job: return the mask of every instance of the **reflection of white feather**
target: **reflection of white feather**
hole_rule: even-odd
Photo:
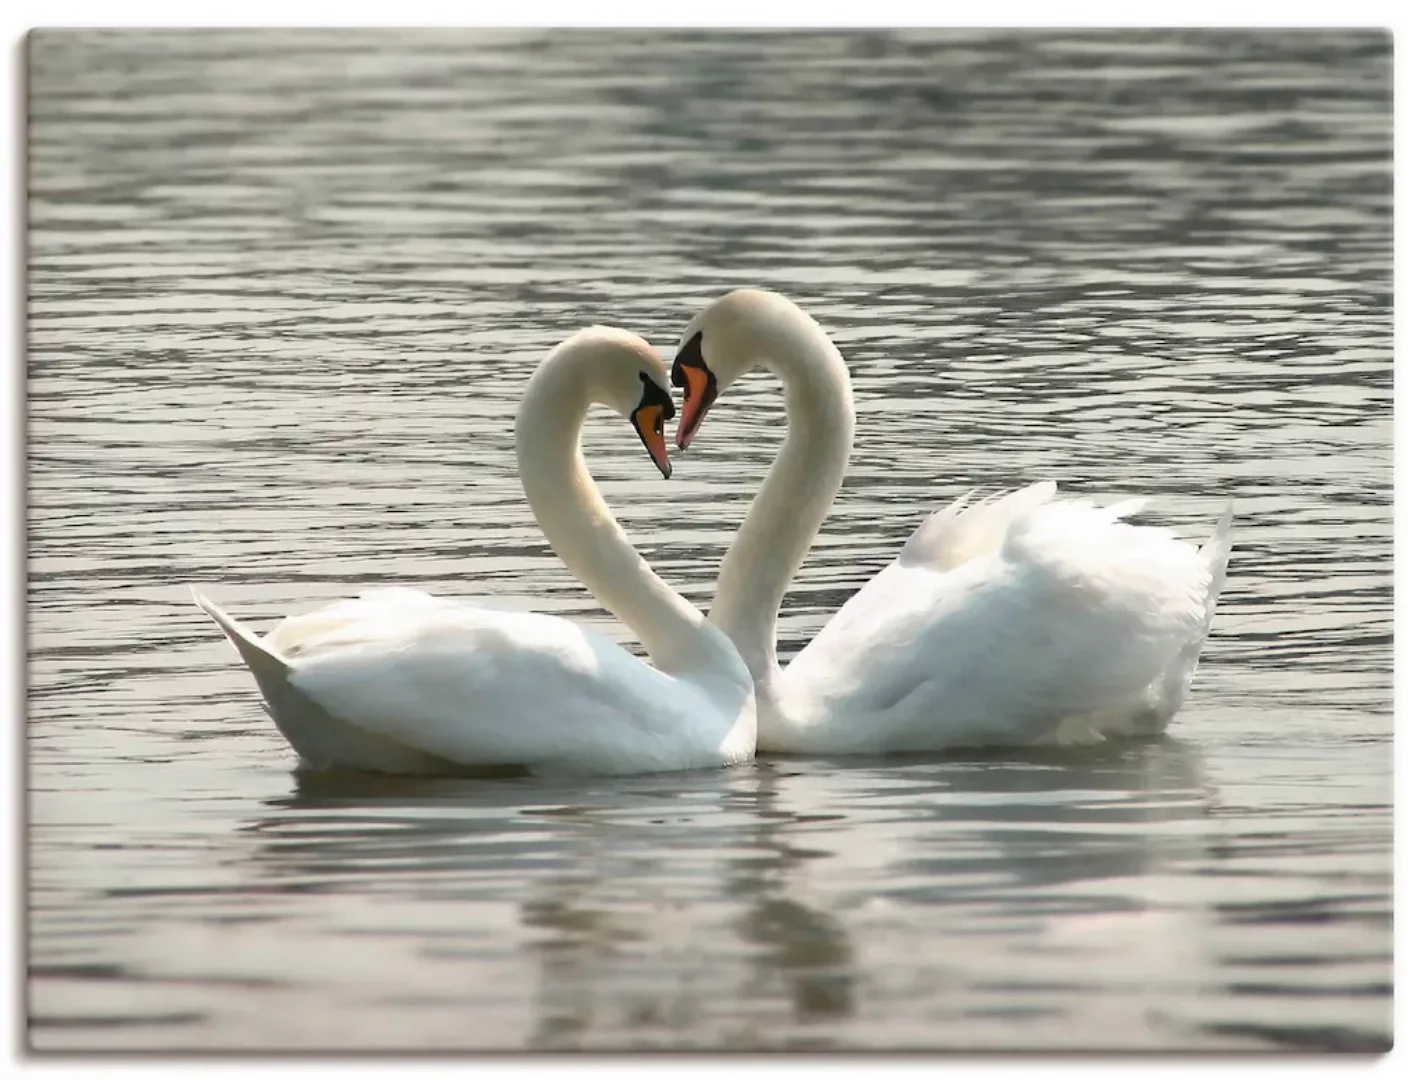
[[[889,769],[869,762],[779,762],[760,770],[766,847],[782,854],[764,873],[778,891],[831,920],[851,951],[864,1016],[846,1022],[845,1043],[873,1046],[883,1028],[870,1002],[893,999],[888,987],[899,987],[900,1020],[917,1031],[931,1023],[931,1045],[964,1050],[1068,1046],[1090,1049],[1184,1045],[1198,1033],[1161,1030],[1157,1017],[1196,1005],[1200,982],[1217,974],[1205,948],[1212,912],[1202,901],[1180,891],[1176,868],[1205,856],[1203,765],[1190,745],[1167,738],[1118,750],[1032,750],[1022,756],[958,761],[899,759]],[[1145,971],[1150,993],[1139,993]]]

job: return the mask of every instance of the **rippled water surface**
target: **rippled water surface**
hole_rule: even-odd
[[[1382,1048],[1391,1042],[1391,56],[1385,35],[1322,33],[781,34],[347,33],[42,33],[30,39],[28,953],[30,1042],[36,1048]],[[567,333],[594,320],[634,328],[668,351],[699,306],[736,283],[786,290],[829,328],[853,369],[861,423],[845,490],[787,601],[782,647],[791,656],[932,508],[967,490],[1053,477],[1072,493],[1155,496],[1148,517],[1200,540],[1231,496],[1239,530],[1230,579],[1191,699],[1163,742],[1085,751],[848,761],[773,759],[718,773],[608,780],[384,780],[300,775],[233,654],[186,595],[191,582],[264,628],[283,614],[387,582],[569,615],[628,639],[549,554],[519,492],[511,417],[531,364]],[[592,423],[587,455],[610,501],[655,567],[699,604],[784,430],[779,387],[762,374],[730,393],[670,483],[661,481],[622,422]]]

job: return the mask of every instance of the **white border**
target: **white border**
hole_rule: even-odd
[[[544,0],[492,5],[412,0],[391,4],[249,0],[241,5],[194,5],[138,0],[123,5],[60,1],[5,11],[6,70],[3,115],[12,155],[5,173],[7,199],[3,272],[12,324],[23,309],[22,280],[24,127],[20,94],[22,36],[33,26],[417,26],[421,25],[596,26],[1082,26],[1387,26],[1394,30],[1397,101],[1396,297],[1414,297],[1415,213],[1409,211],[1419,192],[1414,165],[1416,85],[1421,49],[1414,48],[1414,5],[1373,2],[1330,3],[1199,0],[1186,5],[1094,0],[1069,4],[1009,0],[967,5],[900,0],[792,2],[761,0],[653,4],[624,0],[592,4]],[[1397,1004],[1397,1049],[1378,1065],[1371,1059],[1189,1059],[1092,1058],[1054,1062],[951,1058],[911,1061],[855,1056],[809,1059],[540,1058],[423,1063],[390,1059],[285,1065],[272,1060],[102,1063],[106,1075],[148,1076],[156,1068],[221,1076],[252,1070],[396,1075],[414,1068],[422,1075],[522,1075],[574,1068],[597,1071],[714,1069],[735,1074],[830,1069],[861,1074],[888,1066],[897,1072],[939,1076],[946,1067],[956,1079],[1124,1070],[1130,1077],[1205,1072],[1212,1077],[1246,1070],[1300,1077],[1334,1075],[1341,1069],[1415,1076],[1415,1039],[1409,1040],[1405,1006]],[[7,516],[0,581],[9,618],[1,621],[0,700],[13,704],[5,747],[12,784],[18,787],[24,706],[21,691],[23,574],[20,432],[24,378],[21,327],[12,325],[10,378],[6,381],[6,437],[0,440],[0,503]],[[1409,617],[1416,576],[1397,563],[1397,835],[1411,836],[1412,801],[1403,778],[1413,771],[1404,750],[1413,699]],[[23,933],[17,881],[5,894],[11,932],[3,938],[5,1017],[11,1056],[18,1054],[23,1037],[23,975],[18,947]],[[1397,1002],[1411,1000],[1407,978],[1414,959],[1412,863],[1397,843]],[[1399,303],[1396,322],[1397,396],[1405,399],[1412,381],[1406,365],[1421,363],[1412,321]],[[1415,552],[1405,480],[1396,484],[1396,549]],[[56,1063],[17,1062],[56,1077],[92,1075],[99,1058]],[[1406,478],[1418,434],[1401,422],[1396,427],[1397,473]],[[23,823],[2,830],[11,880],[18,869]],[[17,811],[23,809],[24,791],[13,791]]]

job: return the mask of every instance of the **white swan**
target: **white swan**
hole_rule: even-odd
[[[817,323],[785,297],[756,290],[738,290],[714,302],[691,323],[678,348],[671,379],[685,394],[676,444],[686,449],[715,398],[751,367],[766,366],[782,381],[787,395],[788,437],[722,563],[710,616],[736,643],[758,685],[759,749],[775,752],[885,753],[967,746],[1072,742],[1160,732],[1183,702],[1222,586],[1231,542],[1228,511],[1200,550],[1162,529],[1130,526],[1119,519],[1140,507],[1140,501],[1106,508],[1057,497],[1050,481],[969,505],[966,496],[927,518],[892,563],[865,585],[783,671],[776,658],[776,611],[842,481],[851,447],[855,417],[848,371],[837,349]]]
[[[670,476],[662,423],[674,414],[664,363],[643,339],[622,331],[593,326],[557,346],[533,373],[520,403],[515,424],[518,469],[530,507],[554,550],[603,605],[635,632],[656,665],[651,667],[612,641],[559,618],[437,599],[410,588],[381,589],[304,615],[289,617],[262,641],[194,590],[198,604],[219,624],[252,672],[278,728],[307,765],[400,773],[433,773],[492,766],[522,766],[535,773],[620,774],[721,766],[753,758],[756,735],[753,684],[732,643],[689,603],[663,583],[633,548],[596,490],[582,459],[579,434],[589,406],[599,402],[630,418],[663,475]]]

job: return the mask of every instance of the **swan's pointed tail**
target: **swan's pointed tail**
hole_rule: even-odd
[[[235,619],[201,594],[196,587],[191,587],[192,596],[197,605],[214,620],[235,648],[255,678],[264,698],[274,706],[275,700],[289,692],[290,667],[280,655],[265,645]]]
[[[1232,546],[1233,504],[1229,501],[1210,538],[1198,550],[1209,576],[1205,600],[1204,618],[1196,636],[1187,642],[1159,680],[1155,682],[1145,696],[1148,704],[1133,717],[1133,731],[1137,734],[1158,734],[1163,732],[1171,719],[1182,706],[1192,684],[1203,647],[1211,628],[1219,597],[1225,582],[1227,566]]]
[[[1233,502],[1230,500],[1217,524],[1213,534],[1200,549],[1201,558],[1205,561],[1210,577],[1206,601],[1205,635],[1211,625],[1226,576],[1227,567],[1232,547]]]
[[[270,714],[277,727],[305,764],[318,769],[337,767],[398,774],[420,774],[448,772],[453,764],[376,732],[366,730],[337,717],[291,683],[292,667],[284,658],[193,587],[191,592],[198,606],[217,623],[253,675]]]

